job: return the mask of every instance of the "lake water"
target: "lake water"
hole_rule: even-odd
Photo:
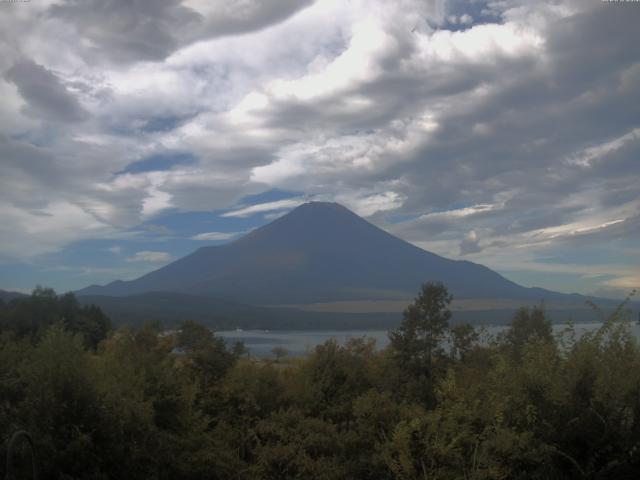
[[[272,350],[276,347],[281,347],[287,350],[289,356],[301,356],[313,350],[315,346],[333,338],[342,345],[349,339],[366,337],[375,339],[377,348],[381,349],[389,344],[388,330],[352,330],[348,331],[336,330],[301,331],[286,330],[280,331],[248,330],[234,330],[232,331],[217,331],[216,335],[223,337],[230,345],[237,341],[242,341],[249,350],[252,357],[268,357],[273,356]],[[501,326],[484,326],[481,332],[481,338],[485,341],[503,331],[507,327]],[[574,325],[577,335],[598,328],[602,323],[580,323]],[[634,323],[630,326],[636,338],[640,338],[640,325]],[[553,328],[556,334],[567,327],[557,323]]]

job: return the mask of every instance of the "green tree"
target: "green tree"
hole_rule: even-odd
[[[108,439],[109,447],[102,452],[101,458],[108,468],[108,478],[156,479],[211,478],[202,472],[216,462],[216,452],[209,454],[202,449],[210,448],[215,439],[208,439],[205,430],[208,423],[197,407],[195,400],[197,388],[180,363],[181,356],[171,354],[173,345],[160,335],[155,325],[148,324],[136,331],[126,327],[119,330],[101,346],[99,357],[94,362],[98,388],[105,413],[109,420],[100,433],[101,437]]]
[[[370,367],[374,353],[375,340],[371,339],[351,338],[343,347],[334,339],[327,340],[324,344],[317,345],[313,353],[303,361],[298,372],[297,382],[291,382],[295,389],[291,394],[314,415],[330,418],[335,422],[348,421],[352,418],[352,402],[360,395],[372,387],[372,371]]]
[[[257,425],[257,435],[260,441],[256,453],[256,460],[250,478],[269,480],[313,478],[331,480],[339,480],[351,477],[347,473],[350,459],[344,457],[343,438],[335,424],[317,417],[306,415],[298,409],[289,409],[276,413]]]
[[[18,406],[16,420],[33,435],[44,478],[99,478],[102,461],[100,455],[101,446],[100,433],[104,425],[103,411],[93,378],[91,359],[84,346],[80,335],[71,333],[59,322],[47,330],[40,343],[29,354],[19,371],[21,380],[24,384],[23,397]]]
[[[86,346],[95,350],[100,342],[106,338],[111,328],[110,320],[99,307],[92,305],[81,306],[74,294],[70,292],[60,296],[58,296],[53,289],[37,286],[30,297],[11,300],[9,304],[0,309],[0,332],[4,332],[19,338],[28,338],[34,343],[40,340],[47,330],[57,322],[61,322],[66,330],[81,335]]]
[[[420,293],[413,303],[405,309],[402,322],[398,329],[389,333],[390,342],[396,357],[400,364],[414,375],[424,375],[429,378],[431,376],[435,358],[443,356],[442,342],[448,329],[448,324],[451,314],[449,308],[452,298],[443,284],[438,282],[430,282],[422,285]]]
[[[464,360],[467,355],[479,339],[479,334],[471,324],[461,324],[453,326],[450,330],[450,335],[449,339],[451,356],[460,360]]]
[[[287,349],[281,346],[277,346],[272,349],[272,354],[276,357],[276,361],[279,362],[282,358],[286,357],[289,353]]]
[[[524,347],[529,343],[535,340],[546,342],[553,342],[553,337],[551,321],[547,318],[543,304],[530,308],[522,307],[516,312],[511,322],[510,328],[506,332],[500,336],[499,341],[503,343],[511,352],[514,356],[519,357],[522,353]]]
[[[203,395],[216,381],[222,378],[238,359],[235,355],[227,350],[224,339],[215,336],[210,328],[193,321],[185,321],[180,329],[176,341],[176,347],[182,350],[186,355],[187,363],[198,382]]]

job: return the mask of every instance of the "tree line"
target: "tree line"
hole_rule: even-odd
[[[542,306],[519,309],[507,330],[493,339],[482,341],[472,325],[449,326],[451,297],[441,283],[427,283],[404,312],[402,323],[390,333],[390,346],[378,351],[372,338],[353,338],[343,346],[332,340],[317,346],[307,357],[290,359],[250,359],[242,344],[228,345],[205,326],[187,321],[174,333],[168,334],[156,324],[112,330],[108,318],[96,307],[80,307],[72,294],[58,296],[51,290],[38,288],[31,297],[0,304],[0,438],[6,439],[17,430],[28,430],[34,439],[41,478],[62,479],[469,479],[637,478],[640,473],[640,349],[625,317],[624,303],[593,332],[579,334],[571,324],[555,336]],[[15,471],[28,470],[26,452],[17,452]],[[0,461],[5,458],[7,444],[1,444]]]

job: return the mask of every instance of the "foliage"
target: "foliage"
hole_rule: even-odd
[[[452,357],[464,360],[479,340],[479,334],[471,324],[460,324],[453,326],[450,330],[449,342],[450,344],[450,353]]]
[[[636,478],[640,472],[640,350],[622,307],[591,333],[579,333],[571,324],[555,338],[542,307],[517,311],[509,329],[494,342],[480,342],[476,331],[469,325],[448,326],[450,297],[442,285],[425,285],[397,331],[391,333],[392,345],[380,352],[371,339],[355,338],[343,345],[328,340],[303,358],[281,357],[275,361],[246,358],[242,346],[228,346],[208,328],[186,321],[176,333],[163,332],[153,323],[137,329],[124,327],[95,342],[81,319],[90,314],[74,305],[72,297],[58,297],[43,289],[21,305],[11,302],[2,306],[0,346],[0,435],[6,439],[16,429],[28,429],[36,440],[42,478],[61,479],[346,479],[487,479]]]
[[[502,343],[511,351],[512,355],[518,357],[522,354],[523,348],[531,342],[538,341],[549,342],[553,341],[551,321],[546,318],[543,304],[530,308],[522,307],[517,311],[512,321],[510,329],[503,333]]]
[[[446,332],[451,313],[448,307],[451,302],[452,297],[442,283],[427,283],[422,286],[421,292],[411,305],[404,310],[404,318],[399,328],[390,334],[391,344],[404,365],[416,371],[431,368],[434,356],[443,356],[442,341]]]
[[[443,284],[430,282],[422,285],[419,295],[404,311],[403,320],[400,326],[389,334],[392,355],[399,369],[397,373],[409,395],[428,403],[432,403],[434,390],[437,379],[444,369],[444,352],[443,345],[449,325],[451,314],[449,308],[452,298]]]
[[[61,322],[66,330],[80,334],[86,346],[95,349],[101,340],[106,337],[111,328],[110,321],[100,308],[93,305],[80,306],[74,294],[70,292],[58,297],[53,289],[37,287],[28,299],[15,299],[7,303],[0,303],[0,335],[21,338],[27,338],[35,342],[43,336],[46,330],[57,322]]]

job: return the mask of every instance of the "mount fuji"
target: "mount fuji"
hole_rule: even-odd
[[[152,292],[168,292],[211,297],[255,305],[278,305],[411,298],[424,281],[442,281],[456,299],[508,299],[522,301],[580,301],[583,297],[521,286],[482,265],[468,261],[448,259],[419,248],[380,229],[339,204],[322,202],[310,202],[228,244],[204,247],[174,262],[131,281],[116,281],[104,286],[91,286],[76,292],[81,296],[94,295],[117,297],[136,295]]]

